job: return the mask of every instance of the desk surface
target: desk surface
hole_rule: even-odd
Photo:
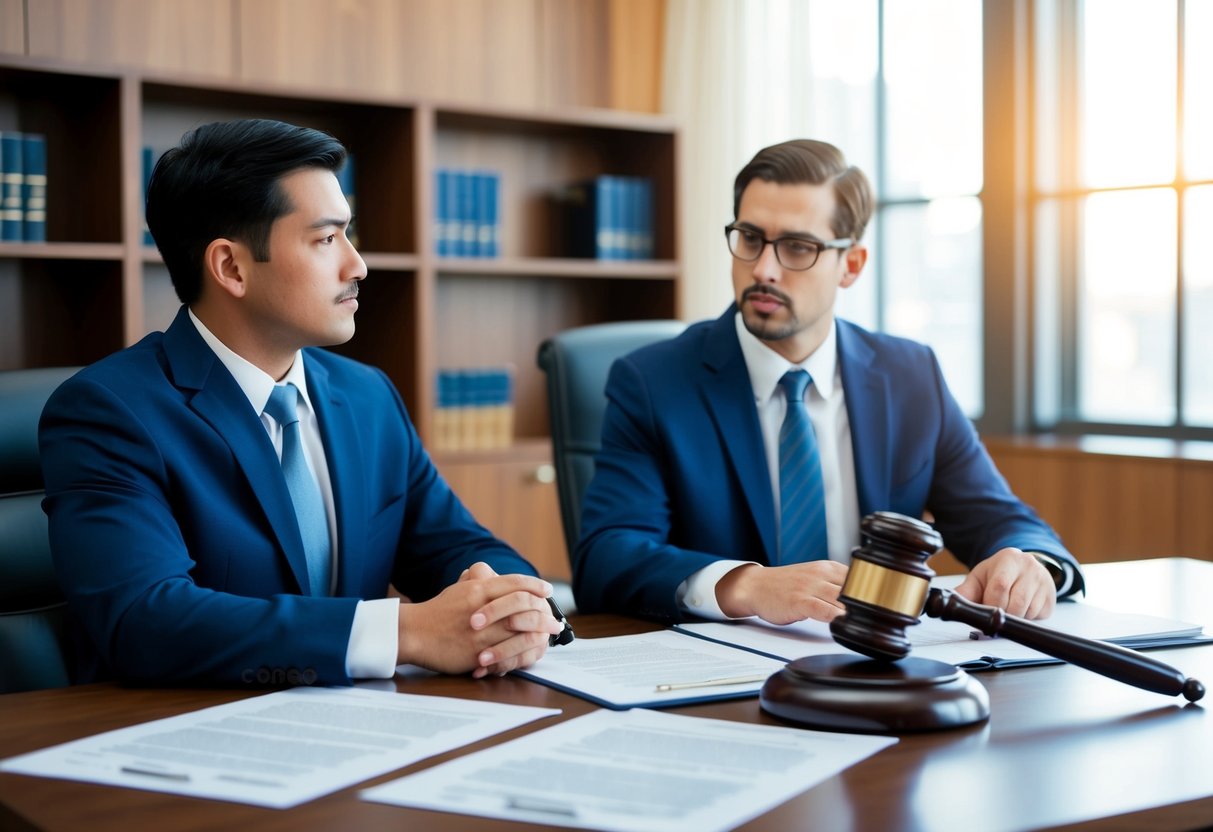
[[[1196,705],[1132,688],[1068,665],[1015,669],[977,675],[990,694],[992,716],[986,724],[950,732],[911,736],[747,824],[741,829],[923,830],[1120,829],[1183,830],[1213,826],[1213,699]],[[518,830],[519,824],[360,802],[358,790],[536,729],[532,724],[285,811],[74,782],[0,774],[0,829],[104,830],[138,828],[185,830],[256,828],[260,832],[318,830]],[[75,688],[0,696],[0,758],[105,731],[250,696],[248,692],[217,690],[148,690],[94,684]],[[1213,625],[1213,564],[1181,558],[1088,566],[1088,600],[1105,608],[1140,611]],[[385,682],[403,692],[452,696],[562,709],[566,718],[589,712],[594,705],[513,676],[482,681],[438,676]],[[777,724],[753,699],[673,709],[698,716]],[[1151,653],[1185,672],[1213,685],[1212,645]],[[654,629],[652,625],[614,616],[584,616],[575,621],[579,635],[593,637]]]

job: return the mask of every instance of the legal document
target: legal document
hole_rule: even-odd
[[[364,800],[524,822],[626,832],[723,832],[754,818],[897,741],[894,737],[835,734],[778,726],[755,725],[637,709],[619,712],[600,710],[361,792]]]
[[[441,697],[341,688],[294,688],[120,729],[0,761],[0,770],[245,803],[274,808],[287,808],[426,758],[560,712],[556,710]]]
[[[556,650],[549,650],[539,662],[517,674],[611,708],[672,706],[689,702],[743,697],[757,694],[766,678],[782,668],[785,662],[702,639],[689,638],[672,630],[664,630],[650,633],[591,639],[580,638]]]

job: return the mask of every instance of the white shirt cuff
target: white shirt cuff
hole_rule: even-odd
[[[384,679],[394,677],[398,652],[399,598],[387,598],[360,601],[356,609],[347,650],[346,663],[347,674],[353,679]]]
[[[725,614],[718,605],[716,593],[716,585],[725,575],[740,566],[753,565],[752,561],[720,560],[698,570],[681,583],[676,592],[676,602],[681,610],[702,617],[717,620],[739,620]]]

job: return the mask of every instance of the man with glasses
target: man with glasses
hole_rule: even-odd
[[[676,339],[645,348],[614,362],[607,385],[602,447],[583,505],[582,536],[575,556],[574,589],[581,612],[615,611],[673,620],[692,615],[714,618],[758,617],[776,624],[811,618],[827,622],[843,611],[838,599],[863,516],[880,509],[917,517],[929,511],[948,548],[971,569],[957,593],[1032,619],[1051,615],[1056,598],[1078,591],[1084,583],[1077,563],[1048,526],[1010,492],[952,395],[930,348],[901,338],[871,333],[833,315],[838,292],[858,280],[868,256],[861,239],[875,204],[867,178],[828,143],[797,139],[763,149],[738,173],[734,190],[734,222],[725,227],[736,300],[719,319],[694,325]]]

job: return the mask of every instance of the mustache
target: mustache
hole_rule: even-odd
[[[359,285],[355,283],[352,287],[337,297],[336,302],[340,303],[348,299],[358,298],[359,292]]]
[[[763,294],[775,298],[790,307],[792,304],[791,298],[785,293],[777,287],[769,285],[755,284],[748,287],[742,292],[741,299],[742,303],[752,295],[757,294]]]

